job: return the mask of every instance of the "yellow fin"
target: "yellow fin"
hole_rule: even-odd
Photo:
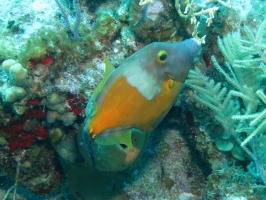
[[[111,72],[115,69],[111,63],[108,58],[104,57],[105,67],[104,77],[103,78],[99,84],[95,89],[92,95],[92,105],[91,103],[92,108],[88,111],[90,111],[90,117],[94,116],[97,113],[98,109],[96,104],[95,101],[98,95],[101,91],[103,87]]]
[[[104,77],[107,78],[111,72],[115,69],[114,66],[113,66],[108,58],[104,57],[105,68]]]
[[[97,96],[100,92],[109,76],[111,72],[115,69],[111,63],[108,58],[104,57],[105,66],[105,70],[103,79],[102,80],[99,84],[95,89],[93,93],[94,98],[95,100]]]
[[[132,133],[132,129],[130,129],[125,132],[119,133],[110,133],[103,135],[98,135],[95,139],[96,143],[100,145],[110,145],[123,144],[129,147],[130,148],[134,147],[133,146],[131,137]]]
[[[98,111],[98,107],[96,103],[94,102],[91,114],[90,113],[90,118],[94,116],[95,116]]]

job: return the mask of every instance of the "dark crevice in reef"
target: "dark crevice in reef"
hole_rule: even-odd
[[[176,129],[180,130],[181,135],[185,141],[188,148],[189,148],[192,159],[192,160],[199,168],[205,177],[206,177],[211,174],[211,168],[210,164],[202,155],[200,151],[195,148],[196,146],[195,137],[194,139],[193,134],[191,131],[190,126],[187,122],[186,117],[188,115],[188,111],[185,108],[181,107],[176,107],[174,106],[169,112],[166,117],[161,124],[170,128]],[[175,120],[168,120],[170,119],[177,119]]]

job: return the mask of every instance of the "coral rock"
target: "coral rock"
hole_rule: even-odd
[[[2,71],[6,73],[7,75],[9,72],[9,68],[13,65],[17,63],[16,61],[12,59],[7,59],[9,60],[5,60],[2,64]]]
[[[13,65],[9,68],[9,75],[10,81],[13,85],[18,86],[25,86],[27,83],[27,79],[28,73],[27,69],[26,69],[19,63],[17,63]]]
[[[8,88],[2,92],[3,96],[3,101],[6,102],[14,102],[21,99],[27,94],[24,88],[15,86],[11,86],[13,87]]]

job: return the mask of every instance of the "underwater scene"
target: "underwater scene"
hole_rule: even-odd
[[[0,199],[5,200],[266,200],[266,0],[76,0],[0,0]]]

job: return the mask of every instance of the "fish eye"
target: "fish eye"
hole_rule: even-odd
[[[162,50],[158,52],[160,53],[157,54],[157,56],[160,62],[161,61],[162,62],[166,60],[167,56],[167,55],[166,51]]]

